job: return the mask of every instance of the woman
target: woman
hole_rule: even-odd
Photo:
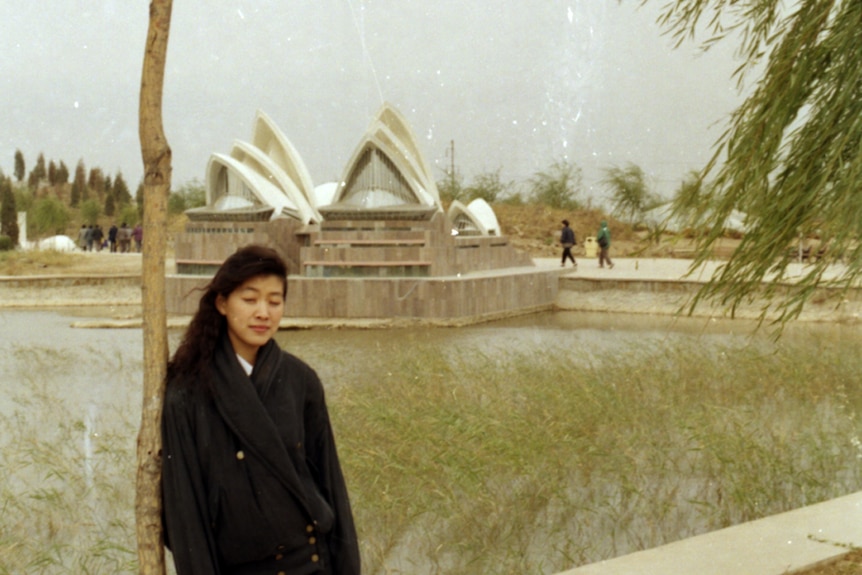
[[[358,546],[348,495],[337,456],[322,386],[315,372],[298,358],[281,350],[272,338],[283,314],[287,288],[285,263],[275,251],[258,245],[242,248],[226,260],[206,288],[197,312],[168,366],[163,419],[163,494],[166,542],[173,554],[178,575],[326,574],[349,575],[361,573]]]

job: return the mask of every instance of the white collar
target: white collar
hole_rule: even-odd
[[[254,366],[238,354],[237,353],[237,358],[240,364],[246,373],[246,374],[250,376],[253,370]]]

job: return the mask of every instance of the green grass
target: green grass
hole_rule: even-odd
[[[359,529],[365,573],[456,574],[550,573],[820,501],[860,489],[859,448],[862,361],[856,341],[821,341],[804,345],[760,340],[725,348],[693,339],[688,343],[665,341],[594,355],[520,351],[484,353],[468,347],[454,356],[433,345],[407,346],[378,355],[331,388],[328,400]],[[117,413],[94,419],[69,408],[42,382],[72,368],[77,355],[62,356],[48,349],[21,350],[21,364],[42,367],[17,374],[27,386],[0,418],[0,573],[135,573],[133,504],[138,405],[117,407]],[[120,366],[104,351],[105,371],[124,369],[133,386],[141,366]]]

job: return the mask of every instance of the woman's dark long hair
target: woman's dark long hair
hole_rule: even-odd
[[[249,245],[238,250],[223,263],[213,278],[203,289],[204,293],[200,300],[199,307],[172,358],[168,363],[167,376],[168,383],[184,380],[187,384],[209,378],[199,376],[209,372],[216,347],[227,326],[226,318],[217,310],[216,303],[218,296],[226,298],[246,281],[252,278],[263,275],[274,275],[284,279],[283,296],[287,294],[287,267],[281,256],[273,249],[258,245]]]

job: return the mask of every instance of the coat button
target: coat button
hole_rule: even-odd
[[[286,575],[286,572],[282,571],[280,571],[276,574],[279,575]]]
[[[314,528],[313,525],[307,525],[306,529],[307,533],[309,533],[313,532]]]
[[[311,557],[311,561],[315,563],[319,562],[319,557],[317,554],[313,554]]]
[[[312,536],[308,540],[309,544],[314,545],[316,544],[316,538]]]
[[[245,457],[244,451],[240,450],[236,452],[236,458],[239,460],[243,460]]]
[[[283,555],[279,553],[280,554],[276,554],[275,558],[277,561],[281,561],[283,559]]]

